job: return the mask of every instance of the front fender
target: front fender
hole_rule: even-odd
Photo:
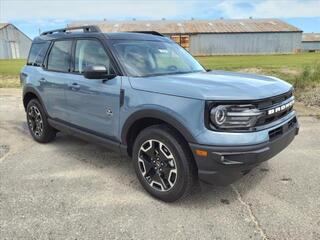
[[[148,108],[150,109],[145,109],[139,110],[135,112],[128,117],[123,125],[121,135],[121,139],[122,143],[126,144],[127,135],[128,135],[130,128],[135,122],[144,118],[155,118],[167,123],[172,126],[179,131],[182,136],[189,142],[195,142],[195,139],[193,135],[185,125],[180,122],[177,118],[172,115],[168,113],[168,109],[164,110],[164,109],[160,110],[154,109]]]

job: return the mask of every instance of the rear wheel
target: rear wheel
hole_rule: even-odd
[[[172,129],[166,126],[160,125],[145,128],[137,137],[134,145],[133,156],[135,170],[141,184],[151,195],[164,201],[171,202],[188,195],[194,184],[196,177],[196,169],[191,152],[190,151],[182,138]]]
[[[56,131],[49,124],[46,116],[42,106],[41,105],[38,100],[34,99],[33,99],[28,103],[27,108],[27,121],[29,130],[33,138],[38,142],[42,143],[46,143],[51,141],[55,138],[56,134]]]

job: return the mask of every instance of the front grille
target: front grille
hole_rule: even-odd
[[[257,108],[263,112],[263,114],[258,120],[256,123],[256,127],[265,125],[273,122],[279,119],[280,119],[288,114],[293,110],[293,106],[284,109],[274,113],[274,114],[269,115],[268,112],[269,110],[277,108],[293,101],[293,98],[291,90],[290,92],[271,98],[264,101],[258,102],[256,105]]]
[[[280,119],[285,116],[293,110],[293,107],[291,107],[286,110],[275,114],[271,116],[265,115],[264,115],[261,117],[259,119],[256,124],[256,126],[260,126],[268,124],[279,119]]]
[[[268,108],[270,107],[281,103],[292,97],[293,95],[292,91],[290,91],[288,92],[283,94],[268,98],[268,99],[258,101],[256,105],[258,107],[256,108],[263,109]]]

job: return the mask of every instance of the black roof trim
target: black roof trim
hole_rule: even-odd
[[[149,34],[163,37],[165,36],[160,33],[156,31],[127,31],[130,33],[136,33]]]
[[[58,29],[47,31],[46,31],[40,34],[41,36],[46,35],[57,33],[67,33],[67,31],[78,30],[80,29],[83,30],[84,33],[91,32],[101,32],[100,28],[98,26],[92,25],[87,26],[71,27]]]

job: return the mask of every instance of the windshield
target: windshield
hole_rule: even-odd
[[[152,41],[130,40],[117,40],[113,45],[117,52],[121,62],[124,65],[125,69],[130,76],[140,77],[171,74],[187,73],[205,71],[203,67],[185,50],[177,44],[169,42]]]

